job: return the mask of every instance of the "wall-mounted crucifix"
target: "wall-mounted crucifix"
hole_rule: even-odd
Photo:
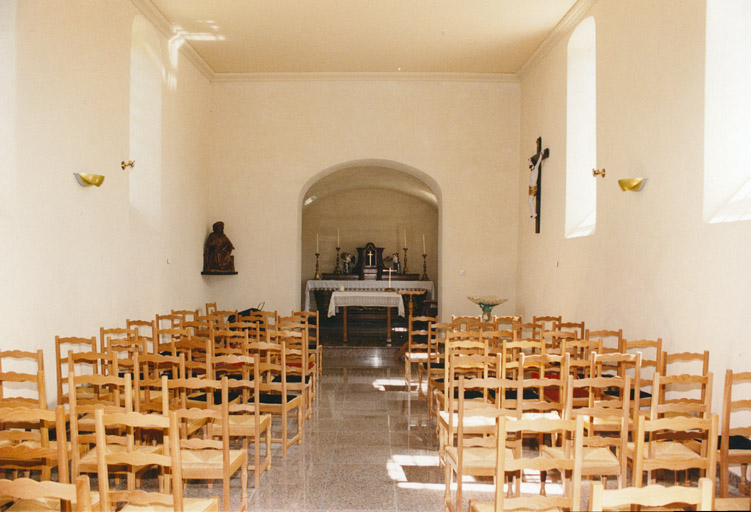
[[[529,198],[528,200],[531,214],[530,217],[535,219],[535,233],[540,233],[541,192],[542,175],[541,170],[542,161],[548,158],[550,153],[548,148],[542,149],[542,145],[541,136],[537,140],[537,151],[530,159],[530,171]]]

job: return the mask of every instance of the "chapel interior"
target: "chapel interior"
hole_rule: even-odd
[[[126,320],[217,304],[223,310],[319,311],[324,372],[306,440],[262,475],[260,487],[249,486],[249,510],[441,510],[444,506],[444,472],[426,462],[438,448],[435,421],[415,391],[402,389],[404,364],[397,353],[407,339],[409,316],[388,310],[389,334],[385,336],[386,310],[348,308],[351,343],[342,342],[342,311],[329,317],[328,300],[343,282],[362,283],[343,259],[372,243],[383,250],[376,287],[398,280],[406,262],[413,281],[430,287],[413,312],[434,316],[441,322],[482,312],[468,297],[496,296],[506,300],[491,311],[498,316],[558,315],[593,329],[622,329],[625,339],[660,339],[666,353],[710,351],[711,413],[722,413],[725,371],[751,372],[748,319],[751,303],[751,16],[738,18],[718,7],[722,0],[530,0],[462,2],[260,2],[182,0],[0,0],[0,255],[3,322],[0,350],[43,351],[48,404],[55,406],[55,336],[98,336],[101,328],[125,328]],[[204,243],[218,220],[232,244],[234,273],[202,274]],[[320,457],[328,480],[299,487],[290,479]],[[355,422],[349,427],[337,420],[360,415],[383,425],[379,434]],[[310,285],[329,280],[325,308]],[[541,150],[547,149],[535,187],[529,176]],[[82,187],[81,173],[104,176],[102,184]],[[239,479],[233,479],[231,508],[240,507]],[[619,179],[643,178],[633,189],[619,187]],[[491,497],[484,489],[467,486],[466,496]],[[749,14],[748,2],[726,0],[740,13]],[[384,401],[368,406],[376,389]],[[354,448],[374,442],[368,454]]]

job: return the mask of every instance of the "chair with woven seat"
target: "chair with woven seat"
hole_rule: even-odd
[[[299,317],[308,327],[308,333],[309,353],[315,357],[315,362],[318,376],[322,375],[322,350],[323,346],[320,344],[319,323],[319,311],[292,311],[292,317]]]
[[[230,483],[232,475],[240,471],[241,483],[241,505],[244,509],[247,503],[248,456],[247,449],[231,449],[230,444],[229,401],[225,376],[221,381],[206,378],[176,379],[168,379],[162,376],[162,394],[166,396],[176,392],[180,397],[179,406],[170,408],[170,413],[176,413],[180,435],[180,452],[182,476],[186,480],[221,480],[223,484],[223,509],[227,511],[230,507]],[[193,407],[186,398],[197,393],[206,393],[206,407]],[[206,422],[206,435],[200,437],[190,434],[190,426],[198,422]],[[214,394],[219,391],[221,403],[215,403]],[[214,430],[214,425],[222,424],[218,432]]]
[[[652,380],[654,373],[659,372],[662,367],[662,340],[659,338],[655,340],[646,339],[632,340],[623,340],[620,351],[621,353],[630,354],[637,352],[641,353],[641,360],[640,391],[638,399],[636,397],[632,397],[635,406],[640,409],[648,408],[651,404],[651,400],[653,391]]]
[[[572,331],[550,330],[543,330],[540,334],[540,339],[545,343],[546,347],[545,351],[548,353],[562,355],[561,348],[564,341],[568,340],[572,341],[577,339],[577,334]]]
[[[121,328],[108,328],[100,327],[99,348],[99,352],[107,352],[111,343],[113,340],[135,338],[137,337],[137,332],[135,329]]]
[[[748,467],[751,461],[751,422],[743,419],[751,408],[751,372],[738,372],[728,369],[725,376],[723,400],[721,437],[719,441],[720,452],[719,457],[721,472],[721,488],[720,497],[727,498],[729,494],[730,465],[740,465],[740,481],[739,488],[742,493],[749,493]]]
[[[36,351],[10,350],[0,351],[0,405],[26,405],[32,407],[47,407],[44,373],[43,351],[40,349]],[[28,368],[28,372],[16,371],[24,368]],[[25,396],[30,392],[37,396]]]
[[[622,329],[616,330],[608,330],[604,329],[600,330],[595,330],[585,329],[584,339],[601,339],[603,343],[603,353],[619,352],[621,348],[623,340],[623,333]]]
[[[81,475],[73,484],[50,481],[38,481],[28,478],[21,478],[13,480],[0,479],[0,499],[7,498],[18,500],[5,511],[16,512],[74,510],[78,512],[92,512],[92,500],[89,476]]]
[[[550,331],[555,330],[555,324],[562,322],[562,315],[556,316],[533,316],[532,322],[536,327],[539,333],[546,331]]]
[[[594,482],[592,489],[592,494],[588,510],[593,511],[616,510],[623,510],[639,506],[641,510],[647,510],[662,506],[661,510],[682,508],[687,505],[695,505],[697,510],[714,510],[712,501],[714,482],[708,478],[701,478],[697,487],[673,486],[651,485],[639,488],[635,487],[630,487],[615,489],[605,489],[602,483]]]
[[[307,335],[308,331],[305,324],[291,323],[284,323],[280,320],[278,327],[285,330],[272,331],[277,344],[282,345],[285,356],[285,376],[277,375],[273,378],[276,382],[280,382],[282,378],[286,378],[288,392],[301,394],[304,406],[302,429],[306,418],[312,417],[313,407],[312,407],[316,392],[317,372],[314,362],[309,353]]]
[[[240,378],[223,379],[222,400],[228,403],[229,423],[229,433],[230,439],[238,437],[242,439],[243,449],[247,451],[251,442],[254,446],[252,462],[248,462],[248,469],[254,471],[254,485],[257,489],[260,485],[260,475],[271,467],[271,415],[260,413],[260,375],[258,361],[258,354],[251,356],[218,356],[213,359],[215,365],[233,366],[241,368]],[[220,422],[213,425],[215,435],[222,435],[224,424]],[[265,453],[261,459],[260,447],[262,442],[266,444]],[[240,400],[232,400],[230,395],[239,395]]]
[[[407,349],[404,354],[404,379],[408,391],[412,390],[412,369],[413,365],[420,365],[426,363],[428,359],[429,349],[429,327],[430,323],[434,323],[438,320],[433,317],[416,316],[418,317],[409,317],[408,322],[408,332]],[[422,376],[418,370],[418,391],[422,392],[422,385],[421,378]]]
[[[147,352],[153,353],[154,349],[156,332],[156,324],[154,320],[140,320],[126,319],[126,329],[135,330],[137,339],[138,338],[147,340]]]
[[[184,481],[182,470],[182,454],[177,415],[173,411],[170,415],[130,413],[107,413],[100,408],[95,410],[94,417],[98,463],[97,469],[100,501],[102,510],[115,510],[118,503],[126,503],[123,508],[116,508],[122,512],[144,511],[157,512],[171,510],[178,511],[215,512],[220,511],[218,498],[205,499],[201,498],[185,498],[183,493]],[[149,492],[129,486],[126,490],[111,490],[109,483],[111,465],[118,468],[125,466],[134,468],[157,467],[161,475],[169,475],[171,492],[165,489]],[[164,443],[154,451],[149,452],[135,451],[133,441],[142,429],[153,431],[161,431]],[[120,441],[115,437],[107,433],[112,430],[119,432],[127,432],[127,442],[114,445],[119,450],[113,450],[113,442]]]
[[[487,512],[513,510],[580,510],[581,495],[583,417],[579,416],[574,420],[558,420],[542,418],[523,420],[500,417],[497,428],[494,463],[495,488],[494,502],[482,502],[470,500],[470,512]],[[503,480],[510,472],[519,481],[522,475],[535,472],[545,473],[557,470],[561,477],[563,492],[561,496],[534,495],[530,496],[521,495],[518,489],[513,496],[507,497],[504,492]],[[520,440],[530,437],[558,439],[562,447],[561,456],[551,457],[534,456],[529,456],[523,451]],[[515,449],[511,454],[506,445],[510,442],[514,443]]]
[[[554,323],[554,330],[559,331],[570,332],[574,332],[576,336],[576,339],[584,339],[586,330],[584,321],[580,322],[561,322],[563,321]]]
[[[423,373],[427,388],[424,396],[428,403],[428,411],[431,418],[435,415],[436,408],[435,404],[436,400],[435,395],[437,387],[443,387],[444,372],[446,365],[446,334],[454,328],[450,322],[432,322],[429,326],[428,349],[428,357],[426,362],[422,365],[418,367],[418,371]],[[421,375],[420,379],[424,379]]]
[[[473,378],[463,374],[458,377],[456,388],[458,397],[456,411],[448,416],[448,430],[456,431],[456,444],[449,442],[444,447],[444,455],[445,487],[444,498],[447,509],[456,511],[463,510],[462,497],[464,477],[493,476],[495,472],[495,458],[497,438],[497,424],[500,417],[507,415],[514,415],[514,411],[502,409],[502,401],[492,401],[491,397],[503,397],[506,384],[502,379],[481,377]],[[470,392],[484,398],[477,400],[466,399]],[[451,488],[455,481],[456,487],[455,497],[452,497]],[[498,485],[503,486],[504,476],[498,476]],[[464,356],[475,359],[480,356]],[[511,450],[507,449],[510,456]]]
[[[454,330],[479,330],[479,325],[482,321],[482,316],[462,316],[452,315],[451,322],[454,326]]]
[[[96,337],[87,338],[77,337],[67,337],[55,336],[55,347],[57,387],[57,404],[67,404],[68,400],[66,389],[68,381],[67,378],[67,372],[68,366],[67,355],[69,351],[80,352],[97,352],[98,349],[97,344]]]
[[[518,324],[522,323],[522,316],[500,316],[494,315],[492,321],[494,325],[494,330],[512,330],[514,324]]]
[[[281,419],[281,438],[272,438],[272,443],[280,443],[282,447],[282,456],[286,458],[288,448],[295,444],[302,444],[304,414],[305,404],[302,395],[292,393],[288,388],[287,370],[288,368],[286,363],[287,351],[284,345],[263,342],[249,344],[249,356],[257,355],[260,380],[259,406],[261,413],[268,413]],[[295,434],[290,436],[289,421],[295,410],[296,428]]]

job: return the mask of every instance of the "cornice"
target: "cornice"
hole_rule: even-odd
[[[519,83],[519,77],[515,74],[501,73],[428,73],[390,72],[313,72],[303,73],[282,72],[278,73],[215,73],[212,82],[279,82],[316,81],[404,81],[427,82],[474,82],[497,83]]]
[[[130,0],[133,4],[144,16],[149,21],[161,32],[163,36],[170,40],[175,36],[174,28],[157,7],[149,0]],[[180,46],[180,50],[187,59],[210,81],[214,80],[215,73],[213,69],[195,50],[188,41],[184,40]]]
[[[597,0],[578,0],[558,23],[519,70],[516,75],[521,79],[526,73],[543,59],[561,39],[573,29],[588,13],[591,8],[596,4]]]

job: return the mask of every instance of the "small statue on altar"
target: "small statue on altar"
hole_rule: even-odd
[[[352,267],[353,255],[345,252],[346,253],[342,253],[343,270],[343,274],[351,274]]]
[[[234,257],[230,254],[235,247],[224,233],[224,223],[220,221],[213,223],[213,232],[209,234],[205,242],[204,251],[204,273],[234,273]]]
[[[401,269],[399,257],[398,253],[393,253],[392,256],[392,268],[397,274],[401,273]]]

